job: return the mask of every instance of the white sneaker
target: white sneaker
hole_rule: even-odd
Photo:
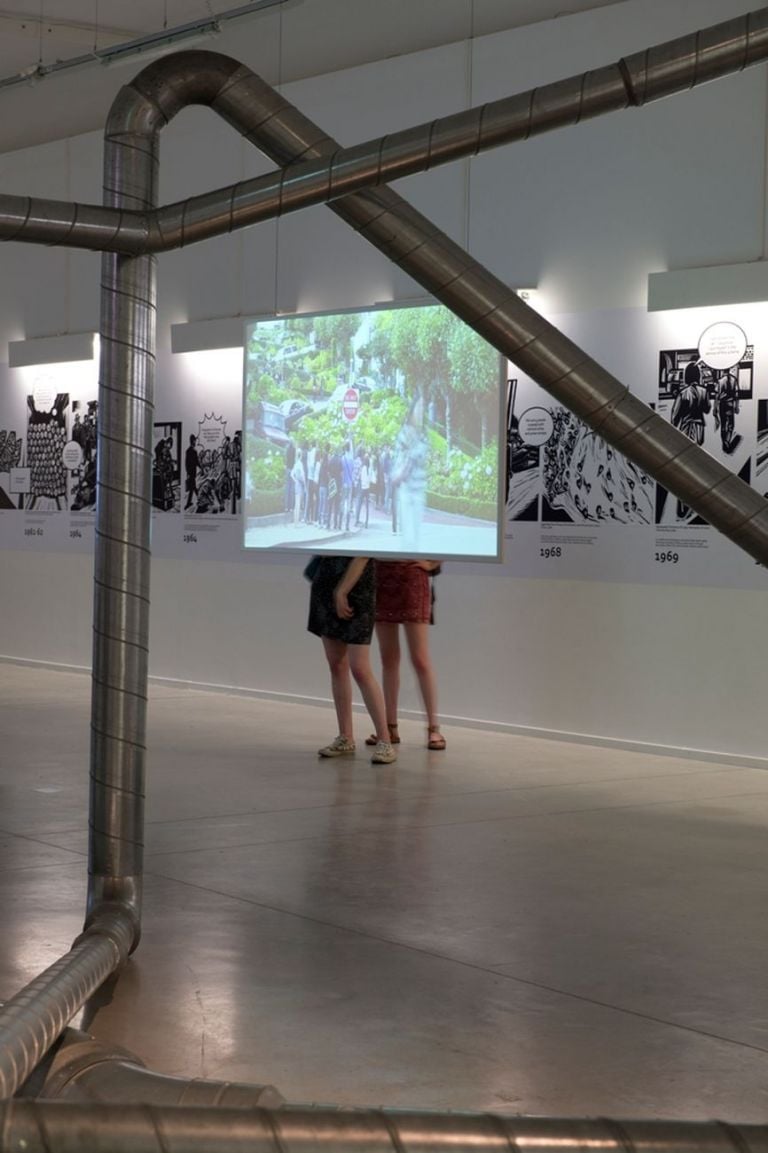
[[[389,764],[397,760],[397,751],[391,743],[386,741],[378,741],[375,746],[371,758],[372,764]]]
[[[355,743],[342,735],[338,735],[329,745],[323,747],[318,750],[318,756],[323,757],[330,758],[351,755],[355,753],[356,748]]]

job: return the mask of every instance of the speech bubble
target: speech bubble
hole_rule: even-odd
[[[203,420],[198,422],[198,431],[197,438],[200,447],[206,449],[217,449],[223,442],[226,430],[227,422],[221,416],[217,416],[213,413],[205,414]]]
[[[532,446],[540,446],[548,442],[552,435],[554,428],[553,418],[549,410],[538,406],[532,406],[523,412],[518,419],[518,432],[523,442]]]
[[[69,441],[64,447],[62,451],[62,462],[65,468],[71,470],[75,470],[81,467],[84,455],[81,445],[75,441]]]
[[[49,377],[35,379],[32,389],[32,394],[35,406],[38,412],[47,412],[52,408],[57,394],[57,390],[54,381]]]
[[[699,358],[713,370],[725,370],[735,367],[743,359],[747,346],[747,338],[740,326],[732,322],[718,322],[708,327],[699,338]]]

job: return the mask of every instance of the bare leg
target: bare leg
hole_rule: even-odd
[[[410,657],[417,678],[427,717],[428,727],[439,731],[437,704],[436,678],[429,648],[429,624],[412,622],[404,624]]]
[[[382,679],[387,721],[390,729],[398,727],[398,705],[400,682],[400,657],[399,624],[390,622],[377,622],[376,629],[382,664]]]
[[[344,642],[326,637],[321,637],[331,675],[332,694],[337,717],[339,734],[353,742],[352,695],[350,668],[349,646]]]
[[[389,742],[383,693],[370,665],[370,645],[348,645],[349,666],[360,691],[369,714],[373,723],[377,740],[385,742]]]

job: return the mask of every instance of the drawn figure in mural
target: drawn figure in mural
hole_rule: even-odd
[[[412,403],[406,419],[396,438],[392,480],[395,487],[399,516],[399,528],[403,538],[403,548],[408,552],[418,551],[420,534],[426,497],[428,445],[424,429],[424,405],[422,397],[417,394]]]
[[[80,404],[76,400],[72,407],[78,409],[74,414],[74,420],[71,433],[71,439],[80,446],[83,454],[82,463],[78,468],[72,470],[71,508],[72,512],[93,511],[96,505],[97,441],[97,420],[98,400],[88,401],[86,414],[82,417],[79,410]]]
[[[671,423],[699,446],[703,445],[705,434],[705,417],[711,410],[710,399],[706,388],[701,384],[701,371],[698,363],[690,362],[684,368],[684,385],[675,397],[671,414]]]
[[[20,465],[23,443],[22,439],[16,435],[15,431],[0,430],[0,474],[9,473]],[[12,496],[0,486],[0,508],[12,509],[16,507]]]
[[[83,425],[80,412],[75,412],[71,435],[71,439],[80,446],[84,455],[86,437],[84,425]]]
[[[153,466],[153,504],[165,512],[174,508],[175,500],[174,477],[175,471],[173,457],[173,438],[169,436],[160,438],[155,447]]]
[[[540,448],[525,443],[519,431],[519,422],[514,412],[510,412],[507,425],[507,463],[505,493],[505,503],[509,518],[513,520],[538,520],[538,489],[540,481]]]
[[[234,498],[236,482],[231,442],[228,436],[217,449],[198,450],[198,490],[195,512],[200,513],[219,514],[227,511],[227,504],[231,499],[234,513]]]
[[[671,423],[699,446],[703,445],[705,434],[705,417],[711,410],[711,403],[707,389],[701,383],[701,372],[698,364],[690,361],[684,368],[684,385],[675,397],[671,414]],[[688,518],[691,508],[678,498],[677,503],[677,517],[681,520]]]
[[[232,510],[233,514],[237,511],[235,503],[240,501],[242,497],[242,435],[241,430],[237,430],[234,435],[232,443],[232,451],[231,456],[234,486],[233,497],[233,505]]]
[[[188,446],[185,453],[185,480],[187,495],[185,506],[185,510],[189,509],[192,505],[193,499],[198,497],[197,477],[199,464],[199,455],[196,447],[197,439],[194,434],[190,434]]]
[[[740,395],[738,380],[736,373],[732,371],[726,370],[721,372],[715,383],[714,414],[715,428],[719,429],[723,453],[731,455],[735,450],[743,438],[739,435],[735,435],[735,417],[739,413]]]
[[[97,440],[97,408],[98,402],[96,400],[88,402],[88,409],[83,420],[83,431],[84,433],[82,445],[86,464],[90,464],[96,452]]]
[[[29,411],[28,423],[27,464],[30,469],[30,489],[27,508],[34,509],[41,497],[55,501],[56,509],[61,509],[61,501],[66,499],[66,470],[62,455],[67,439],[66,419],[65,415],[69,402],[69,394],[58,393],[50,410],[38,411],[33,394],[27,396],[27,403]]]
[[[226,435],[219,451],[220,457],[218,472],[217,492],[220,502],[220,511],[225,513],[227,504],[231,506],[229,511],[235,515],[238,484],[239,459],[240,459],[238,433],[234,440]]]
[[[92,455],[88,461],[83,463],[82,469],[78,470],[80,474],[74,487],[71,508],[73,512],[79,512],[95,508],[97,491],[97,467],[96,456]]]

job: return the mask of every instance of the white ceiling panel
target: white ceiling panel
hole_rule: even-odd
[[[182,26],[220,18],[220,34],[206,37],[200,45],[231,54],[251,66],[272,83],[283,83],[519,26],[620,3],[628,0],[281,0],[251,0],[255,11],[234,18],[233,14],[249,7],[241,0],[13,0],[0,4],[0,153],[103,127],[110,105],[120,87],[150,59],[149,53],[107,67],[92,54],[113,50],[126,42],[164,32],[172,35]],[[178,49],[193,43],[178,41]]]

